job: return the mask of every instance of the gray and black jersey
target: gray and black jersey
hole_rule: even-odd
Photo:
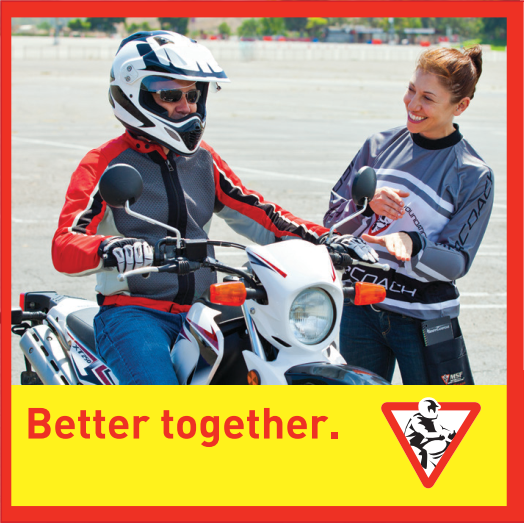
[[[339,228],[339,232],[359,236],[365,233],[373,235],[406,232],[414,239],[414,254],[409,262],[399,261],[380,245],[373,245],[382,260],[390,265],[392,269],[387,272],[360,266],[347,268],[344,279],[382,284],[387,290],[386,299],[378,307],[419,319],[432,319],[444,316],[457,317],[459,313],[459,293],[454,281],[468,272],[484,235],[493,206],[494,186],[493,172],[463,137],[455,124],[455,132],[443,139],[429,140],[418,134],[412,134],[403,126],[373,135],[366,141],[332,191],[329,209],[324,218],[324,226],[329,227],[357,211],[351,197],[351,185],[354,175],[365,165],[373,167],[377,174],[377,187],[390,187],[411,193],[404,200],[405,214],[397,220],[375,215],[371,209]]]

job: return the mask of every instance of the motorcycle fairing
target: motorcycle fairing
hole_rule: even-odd
[[[281,351],[298,355],[310,354],[327,347],[338,341],[338,334],[343,303],[343,294],[341,286],[337,279],[329,254],[325,246],[317,245],[298,239],[292,239],[263,246],[257,245],[247,247],[246,251],[252,268],[260,280],[267,294],[267,304],[260,303],[255,300],[247,300],[246,304],[249,310],[255,311],[253,317],[257,330],[261,336],[272,343]],[[320,288],[327,292],[333,301],[335,308],[334,315],[335,319],[330,334],[318,345],[305,345],[295,338],[287,319],[292,303],[301,291],[313,287]]]
[[[259,254],[252,252],[247,251],[248,258],[252,266],[253,265],[258,265],[269,269],[279,274],[286,279],[287,274],[280,269],[275,265],[270,262],[264,258]]]
[[[206,385],[210,383],[224,355],[224,338],[215,320],[220,312],[206,306],[202,303],[196,302],[191,308],[187,315],[181,330],[171,352],[171,358],[179,384]]]

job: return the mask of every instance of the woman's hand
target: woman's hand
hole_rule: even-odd
[[[399,189],[395,189],[388,187],[381,187],[376,190],[375,195],[369,204],[372,210],[379,216],[385,216],[393,220],[396,220],[403,216],[404,212],[404,203],[402,198],[408,197],[410,193]]]
[[[409,235],[403,232],[400,233],[394,233],[382,236],[372,236],[368,234],[364,234],[360,237],[368,243],[373,243],[382,245],[393,255],[399,260],[404,261],[410,261],[413,247],[413,243]]]

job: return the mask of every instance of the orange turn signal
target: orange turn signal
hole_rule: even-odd
[[[386,295],[386,290],[383,286],[366,282],[355,282],[355,294],[354,305],[367,305],[381,302],[385,299]]]
[[[246,289],[243,282],[226,282],[224,283],[218,283],[210,286],[210,300],[212,303],[230,306],[240,306],[245,302],[246,296]]]

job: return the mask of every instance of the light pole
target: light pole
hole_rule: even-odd
[[[388,18],[390,26],[389,29],[389,44],[390,44],[394,43],[395,39],[394,20],[394,18]]]
[[[59,27],[58,18],[54,18],[54,40],[53,45],[58,45],[59,43],[58,35],[59,31]]]

